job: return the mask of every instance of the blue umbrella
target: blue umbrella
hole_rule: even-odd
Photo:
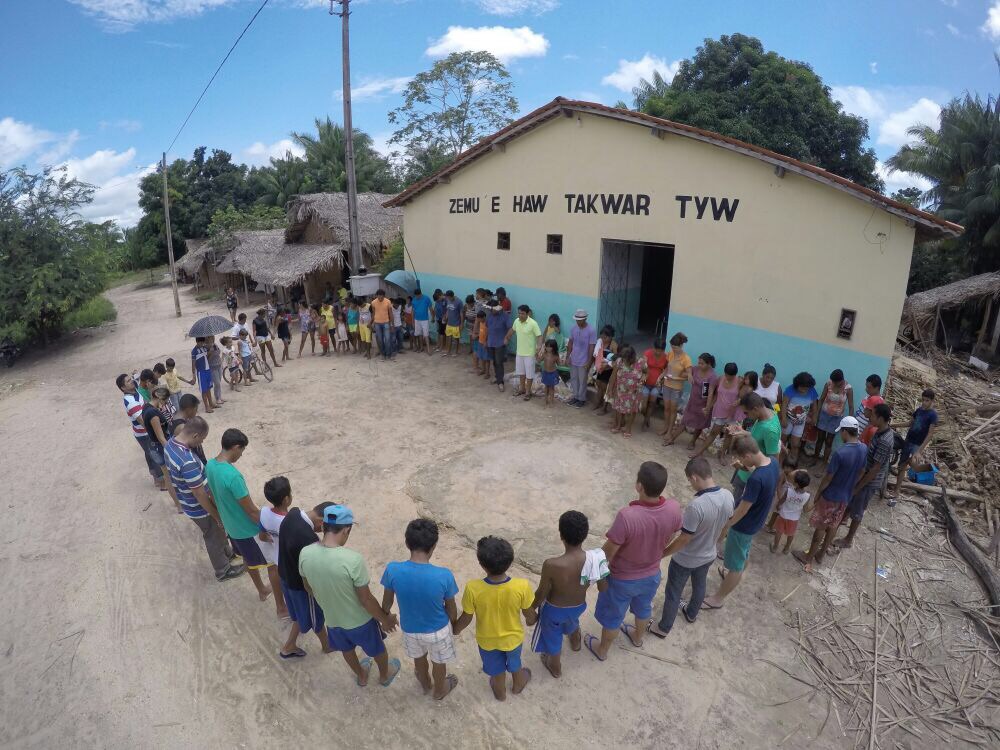
[[[228,319],[224,317],[216,315],[210,315],[202,318],[195,322],[189,331],[187,336],[196,338],[201,337],[215,336],[230,331],[234,324]]]
[[[404,270],[397,270],[391,272],[384,277],[385,282],[394,284],[403,289],[409,294],[413,294],[415,290],[419,285],[418,280],[412,272]]]

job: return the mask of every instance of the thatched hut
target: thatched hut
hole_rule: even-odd
[[[185,240],[186,252],[176,263],[176,267],[179,273],[192,279],[196,289],[203,287],[221,289],[226,283],[225,277],[216,270],[216,266],[226,255],[228,251],[221,251],[215,247],[205,238]]]
[[[940,345],[946,348],[970,352],[976,356],[986,360],[996,357],[1000,338],[1000,272],[993,272],[972,277],[911,295],[905,299],[900,326],[900,339],[924,345]]]
[[[314,300],[322,296],[326,282],[338,287],[344,278],[353,271],[349,267],[349,239],[347,195],[343,193],[304,194],[295,198],[288,205],[288,224],[285,235],[290,254],[276,271],[286,283],[294,274],[296,281],[302,280],[308,298]],[[358,194],[358,217],[361,248],[364,261],[369,267],[377,263],[388,246],[400,235],[402,228],[402,209],[384,207],[383,203],[392,199],[391,195],[372,193]]]

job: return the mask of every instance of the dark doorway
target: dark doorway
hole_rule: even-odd
[[[671,296],[674,246],[654,243],[604,239],[602,245],[600,291],[600,323],[614,326],[618,340],[626,339],[637,345],[645,345],[655,338],[664,336],[667,329]]]

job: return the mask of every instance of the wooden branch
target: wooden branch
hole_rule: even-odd
[[[976,428],[966,435],[964,439],[967,440],[971,438],[982,431],[984,428],[993,423],[1000,417],[1000,409],[995,414],[982,424]]]
[[[954,512],[945,487],[941,487],[940,505],[947,523],[949,539],[952,545],[961,556],[977,574],[986,590],[990,604],[1000,606],[1000,575],[994,572],[988,561],[971,542]]]
[[[910,482],[904,480],[901,485],[901,489],[903,489],[924,494],[930,494],[935,495],[940,494],[939,490],[944,488],[934,485],[926,485]],[[955,499],[969,502],[982,503],[987,502],[987,499],[971,493],[955,490],[949,490],[949,496]]]

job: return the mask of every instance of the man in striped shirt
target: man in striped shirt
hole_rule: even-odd
[[[237,577],[246,571],[245,566],[231,564],[234,556],[230,547],[217,509],[208,487],[203,465],[193,451],[208,435],[208,425],[202,417],[194,416],[187,420],[168,442],[164,450],[167,468],[183,513],[198,526],[217,579],[221,581]]]
[[[150,454],[150,439],[141,418],[142,410],[145,402],[142,396],[138,391],[134,379],[129,374],[120,374],[116,379],[116,385],[123,394],[123,400],[125,411],[131,422],[133,435],[143,452],[149,471],[155,486],[164,490],[162,473]]]

